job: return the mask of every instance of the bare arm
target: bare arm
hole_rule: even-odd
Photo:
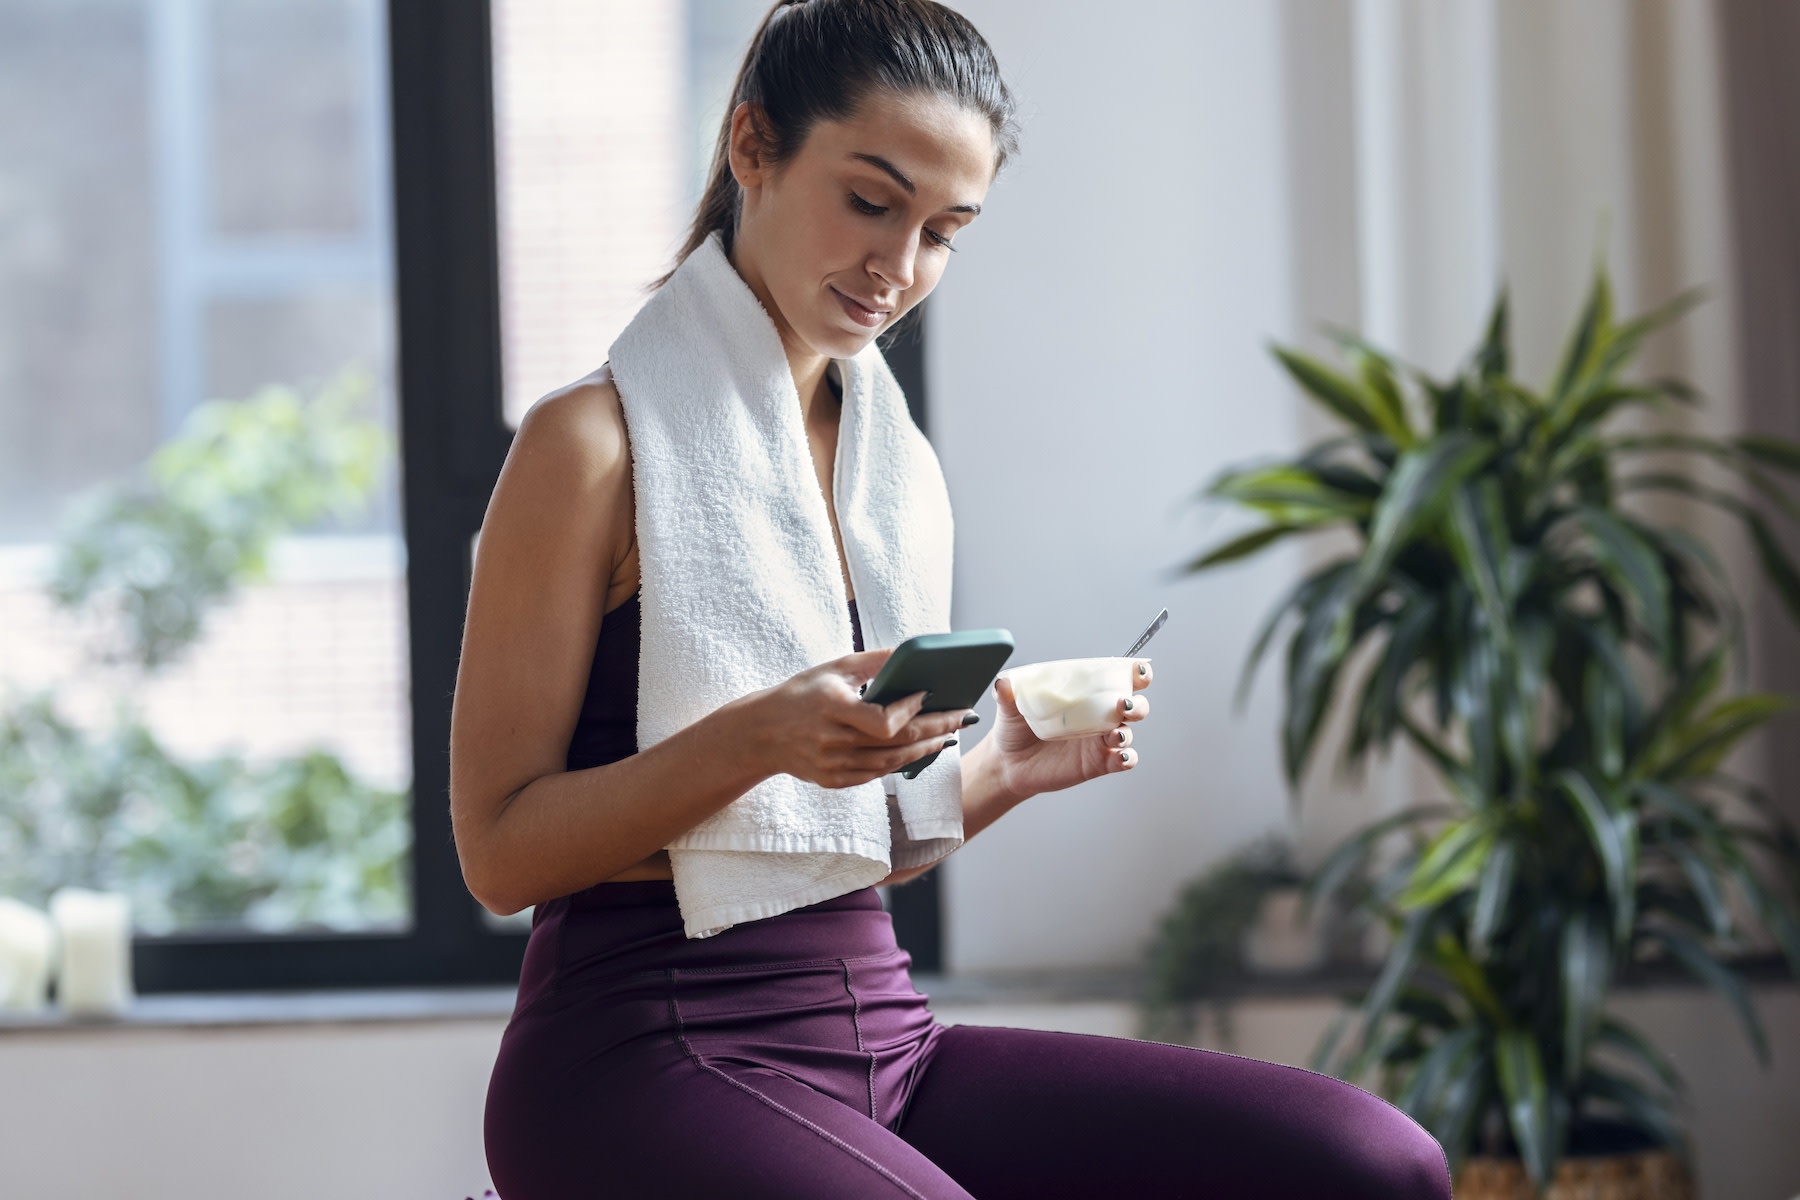
[[[632,548],[630,457],[622,412],[611,382],[589,380],[539,401],[521,423],[486,511],[474,569],[452,712],[450,797],[454,832],[466,884],[483,906],[501,915],[593,885],[641,860],[768,777],[783,772],[836,788],[880,777],[929,751],[958,727],[963,713],[918,715],[922,694],[880,709],[860,701],[856,687],[877,671],[888,650],[846,656],[729,703],[678,733],[618,762],[570,773],[564,768],[602,615]]]
[[[606,382],[587,381],[546,397],[525,414],[490,498],[475,559],[452,711],[450,791],[453,825],[466,882],[477,899],[494,912],[510,912],[607,878],[647,855],[666,815],[673,820],[690,808],[696,821],[755,783],[746,764],[713,760],[733,739],[705,739],[700,770],[655,810],[640,804],[583,803],[582,793],[622,794],[609,784],[617,766],[565,773],[566,754],[585,688],[585,675],[607,601],[626,570],[631,541],[629,453],[616,391]],[[625,771],[640,788],[670,784],[677,745],[644,756]],[[702,741],[705,729],[693,729],[678,741]]]

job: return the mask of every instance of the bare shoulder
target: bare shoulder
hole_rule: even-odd
[[[629,451],[622,403],[607,366],[540,398],[527,410],[516,434],[512,457],[553,458],[583,481],[598,482],[629,468]]]

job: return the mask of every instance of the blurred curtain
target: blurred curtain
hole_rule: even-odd
[[[1744,423],[1755,431],[1800,439],[1800,76],[1793,67],[1800,58],[1800,5],[1759,0],[1729,0],[1719,6],[1719,59],[1728,119],[1727,138],[1737,270],[1736,348],[1742,364]],[[1776,605],[1765,602],[1760,612],[1762,686],[1800,695],[1800,640]],[[1792,818],[1800,821],[1800,739],[1789,736],[1770,739],[1770,784]]]
[[[1546,380],[1589,284],[1597,253],[1607,260],[1621,313],[1642,312],[1697,284],[1708,301],[1645,347],[1643,369],[1690,379],[1709,401],[1679,420],[1693,431],[1728,432],[1776,419],[1747,409],[1740,354],[1780,340],[1798,316],[1796,254],[1793,127],[1799,89],[1791,69],[1800,5],[1680,0],[1288,0],[1283,7],[1283,69],[1294,324],[1319,346],[1324,322],[1354,328],[1431,372],[1447,375],[1475,342],[1501,283],[1510,294],[1516,370],[1530,383]],[[1333,814],[1334,827],[1403,807],[1436,787],[1427,772],[1401,758],[1363,790],[1362,812]],[[1782,361],[1750,366],[1760,404],[1779,393],[1779,417],[1793,432],[1800,349],[1782,342]],[[1763,596],[1746,548],[1728,540],[1726,524],[1681,510],[1683,519],[1718,544],[1743,593]],[[1781,273],[1779,309],[1764,298],[1776,281],[1738,281],[1744,254]],[[1787,678],[1758,681],[1800,692],[1800,665]],[[1727,135],[1756,178],[1728,162]],[[1779,168],[1764,142],[1789,137]],[[1307,829],[1306,842],[1329,841],[1334,830]]]

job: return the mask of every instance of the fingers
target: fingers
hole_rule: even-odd
[[[1144,720],[1149,715],[1150,707],[1149,697],[1136,694],[1149,686],[1154,676],[1148,661],[1138,660],[1132,674],[1133,695],[1121,698],[1118,705],[1118,717],[1125,723],[1101,736],[1107,748],[1106,770],[1110,773],[1130,770],[1138,764],[1138,751],[1132,747],[1133,732],[1129,724]]]
[[[881,748],[904,746],[923,740],[940,740],[959,733],[968,724],[974,724],[967,719],[974,715],[972,710],[964,709],[927,713],[920,712],[928,694],[921,691],[884,707],[860,701],[843,714],[843,722],[860,735],[879,744]]]
[[[955,736],[942,737],[929,737],[893,747],[867,747],[853,752],[850,759],[854,769],[860,773],[865,772],[871,775],[884,775],[894,772],[919,759],[947,749],[959,742]]]

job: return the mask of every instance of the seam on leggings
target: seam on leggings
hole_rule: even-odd
[[[709,1064],[696,1052],[687,1038],[675,992],[673,971],[669,971],[668,997],[671,1017],[675,1024],[677,1041],[690,1061],[701,1070],[744,1092],[841,1149],[879,1174],[913,1200],[929,1200],[925,1196],[871,1157],[836,1135],[765,1094]]]
[[[1322,1072],[1286,1063],[1274,1062],[1212,1048],[1187,1046],[1176,1043],[1153,1043],[1224,1056],[1311,1075],[1353,1088],[1389,1107],[1428,1134],[1437,1147],[1444,1162],[1445,1175],[1453,1185],[1454,1177],[1449,1168],[1448,1156],[1440,1141],[1415,1118],[1390,1100],[1353,1082]],[[1068,1036],[1095,1038],[1103,1040],[1120,1040],[1103,1035],[1071,1033]]]
[[[852,1003],[852,1020],[858,1050],[868,1056],[867,1088],[869,1115],[872,1121],[880,1122],[877,1113],[876,1069],[876,1056],[867,1050],[860,1024],[860,1002],[855,991],[850,967],[847,960],[842,963],[845,989]]]

